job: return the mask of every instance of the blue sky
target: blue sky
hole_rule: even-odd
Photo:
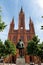
[[[29,27],[29,17],[31,17],[32,21],[33,21],[36,35],[38,35],[38,36],[42,42],[43,40],[43,30],[41,30],[41,25],[43,25],[43,19],[41,17],[43,14],[43,0],[0,0],[0,6],[2,7],[2,11],[1,16],[2,14],[2,19],[5,23],[6,25],[7,23],[7,27],[5,28],[3,32],[0,32],[0,39],[4,40],[3,41],[8,38],[8,36],[9,26],[13,17],[14,17],[15,27],[16,30],[18,27],[18,18],[21,7],[22,5],[23,9],[24,13],[25,13],[25,17],[26,29],[30,28]]]

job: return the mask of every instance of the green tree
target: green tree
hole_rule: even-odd
[[[43,30],[43,24],[41,27],[41,30]],[[43,16],[40,17],[43,18]]]
[[[32,55],[37,55],[38,51],[38,46],[37,45],[39,42],[38,36],[35,36],[31,39],[33,40],[28,41],[27,50],[28,56],[29,54]]]
[[[5,47],[2,41],[0,39],[0,59],[3,55],[4,58],[5,55],[5,51],[4,53]]]
[[[38,55],[41,59],[42,63],[43,61],[43,41],[42,43],[38,45],[39,49],[38,51]]]
[[[16,53],[16,47],[11,41],[7,40],[4,41],[6,42],[4,42],[6,50],[5,49],[6,55],[15,55]]]
[[[2,20],[2,15],[1,17],[2,9],[0,5],[0,32],[3,31],[3,30],[6,26],[4,22]]]
[[[37,44],[40,42],[40,38],[39,40],[38,36],[34,36],[32,39],[36,45]]]
[[[11,41],[7,40],[6,39],[3,45],[3,43],[0,39],[0,58],[4,57],[3,58],[3,59],[8,57],[11,56],[15,56],[16,54],[16,47]]]
[[[16,47],[11,41],[7,40],[6,39],[4,43],[5,47],[5,52],[6,58],[11,56],[15,56],[16,54]],[[12,60],[11,58],[11,62],[12,64]],[[9,64],[9,61],[8,62]]]
[[[43,30],[43,26],[41,26],[42,31]]]

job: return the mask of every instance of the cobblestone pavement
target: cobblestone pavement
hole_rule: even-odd
[[[5,64],[1,63],[0,64],[1,65],[15,65],[17,64],[13,64],[3,63]],[[24,64],[27,65],[31,65],[29,64]],[[43,63],[40,64],[43,65]],[[34,64],[37,65],[39,64]]]

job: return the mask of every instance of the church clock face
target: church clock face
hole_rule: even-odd
[[[23,29],[23,27],[20,28]]]

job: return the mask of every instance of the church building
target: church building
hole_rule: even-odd
[[[29,26],[29,30],[24,29],[26,28],[25,25],[25,15],[23,9],[21,8],[19,15],[18,25],[18,29],[16,30],[13,28],[15,27],[14,18],[12,20],[10,24],[10,27],[8,35],[8,39],[14,43],[16,45],[20,38],[24,43],[25,47],[27,46],[27,42],[32,39],[32,38],[35,34],[33,22],[32,21],[30,17]]]
[[[34,25],[32,20],[31,19],[30,17],[29,24],[29,29],[27,30],[25,26],[25,14],[22,8],[21,9],[19,13],[18,25],[18,29],[17,30],[13,27],[15,27],[14,18],[12,20],[10,24],[9,32],[8,35],[8,39],[14,43],[16,46],[20,38],[24,43],[25,48],[27,47],[27,42],[32,39],[35,34]],[[27,58],[26,61],[28,60]],[[25,50],[25,49],[24,49],[24,50]]]

